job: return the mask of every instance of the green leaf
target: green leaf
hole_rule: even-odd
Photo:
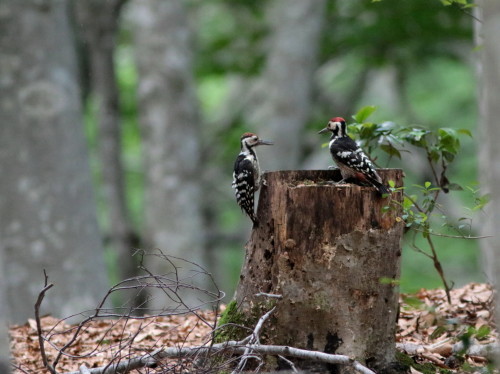
[[[414,204],[412,200],[405,196],[403,202],[403,209],[405,209],[406,210],[412,208]]]
[[[491,333],[491,329],[489,326],[483,325],[477,330],[476,337],[479,340],[486,338]]]
[[[362,108],[353,116],[354,120],[358,123],[363,123],[372,113],[376,111],[377,107],[372,105],[373,106],[366,106]]]
[[[394,188],[395,188],[395,181],[391,179],[391,180],[388,181],[388,183],[389,187]]]
[[[427,181],[424,183],[425,188],[427,189],[431,186],[431,182]]]
[[[461,134],[467,135],[472,138],[473,137],[471,131],[467,129],[458,129],[457,132]]]
[[[445,151],[455,156],[459,152],[460,144],[457,133],[454,129],[448,128],[439,128],[438,131],[438,149],[442,150],[445,158],[450,157],[444,155],[444,151]]]
[[[400,159],[401,159],[401,155],[400,151],[391,144],[390,143],[388,144],[384,144],[380,145],[380,148],[385,152],[391,156],[394,156]]]

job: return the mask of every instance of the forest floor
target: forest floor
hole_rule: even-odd
[[[498,337],[495,328],[492,309],[493,293],[490,285],[473,283],[451,291],[451,305],[447,302],[445,292],[441,290],[423,290],[413,295],[401,295],[400,304],[400,316],[398,324],[396,340],[400,359],[406,359],[411,366],[411,373],[447,372],[452,373],[485,373],[488,365],[489,348],[495,345]],[[195,314],[128,320],[122,319],[94,321],[79,333],[78,337],[68,350],[69,355],[62,356],[57,366],[57,373],[65,373],[77,370],[83,363],[88,369],[105,365],[119,357],[134,357],[161,347],[205,345],[209,340],[216,314],[210,310]],[[50,372],[43,367],[35,321],[30,319],[27,324],[10,327],[11,350],[16,368],[14,374],[45,374]],[[75,331],[74,327],[49,316],[42,319],[42,325],[46,335],[50,330],[50,344],[60,347],[68,342]],[[53,362],[57,351],[46,342],[48,360]],[[172,373],[181,373],[179,362],[171,363]],[[143,369],[132,373],[156,373],[155,369]]]

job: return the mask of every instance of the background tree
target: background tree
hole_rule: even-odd
[[[0,246],[0,372],[6,374],[10,373],[9,344],[8,327],[9,305],[7,301],[5,283],[5,263],[3,257],[2,249]]]
[[[2,77],[0,84],[0,112],[4,122],[0,128],[0,169],[3,181],[0,185],[0,251],[4,256],[4,276],[11,321],[23,322],[32,315],[33,303],[43,282],[42,270],[46,269],[52,280],[58,286],[47,296],[46,310],[57,315],[68,315],[94,306],[108,281],[102,255],[102,245],[97,221],[86,147],[83,134],[78,74],[72,30],[69,21],[68,2],[9,1],[1,3],[2,38],[1,43],[2,57],[1,61]]]
[[[303,153],[302,137],[304,128],[312,113],[312,96],[314,71],[318,68],[319,46],[325,12],[326,1],[305,2],[300,0],[275,0],[267,4],[266,19],[270,31],[266,45],[266,62],[255,86],[253,102],[246,114],[248,124],[258,129],[259,137],[275,140],[275,145],[266,151],[267,157],[264,166],[269,170],[297,168]]]
[[[479,51],[477,60],[478,76],[478,102],[480,118],[479,135],[478,141],[479,147],[479,166],[481,185],[485,192],[490,194],[491,201],[486,208],[486,214],[482,221],[481,230],[484,235],[494,235],[500,224],[500,173],[497,160],[498,150],[498,139],[500,139],[500,129],[497,122],[500,117],[500,108],[497,101],[500,96],[500,46],[499,42],[500,22],[500,3],[492,0],[483,0],[478,3],[479,7],[477,13],[478,19],[475,25],[477,47]],[[494,236],[481,241],[481,245],[484,268],[489,281],[498,286],[500,263],[498,253],[498,241]]]
[[[484,268],[488,280],[494,284],[497,291],[496,296],[496,319],[500,318],[500,313],[498,291],[500,284],[500,260],[498,254],[499,250],[498,239],[496,234],[500,223],[500,171],[497,159],[500,135],[500,129],[497,122],[500,117],[500,108],[497,101],[500,96],[500,45],[499,41],[500,29],[500,2],[493,0],[483,0],[478,2],[479,7],[476,13],[479,17],[475,25],[476,41],[480,52],[478,62],[478,102],[480,118],[479,135],[479,163],[482,189],[490,195],[490,201],[486,208],[486,213],[482,220],[481,232],[485,235],[492,236],[481,241],[481,245]]]
[[[116,72],[115,61],[117,36],[121,9],[127,0],[95,1],[75,1],[78,30],[84,43],[85,56],[88,60],[88,75],[83,79],[88,79],[90,84],[90,94],[85,98],[89,108],[96,108],[96,114],[95,118],[98,125],[97,145],[99,156],[101,190],[105,204],[107,213],[105,229],[110,247],[116,252],[117,266],[120,280],[136,275],[137,271],[137,266],[132,256],[134,248],[138,243],[130,219],[126,199],[126,188],[122,158],[122,140],[120,102]]]
[[[167,2],[152,0],[136,0],[131,3],[130,15],[133,16],[134,31],[134,49],[138,75],[138,88],[139,118],[141,129],[145,176],[144,228],[143,243],[148,248],[160,247],[166,254],[188,259],[202,266],[206,265],[204,237],[204,230],[202,224],[201,203],[207,192],[203,187],[201,178],[203,157],[200,144],[201,119],[199,115],[192,61],[191,32],[183,2]],[[168,271],[154,260],[147,265],[153,272],[162,273]],[[150,304],[154,307],[160,307],[165,305],[166,300],[157,295]],[[193,301],[188,294],[185,301]]]

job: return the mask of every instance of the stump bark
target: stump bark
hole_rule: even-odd
[[[277,308],[264,328],[262,340],[269,344],[286,345],[329,353],[344,354],[356,359],[379,372],[392,372],[395,353],[395,336],[398,308],[401,244],[403,225],[398,218],[401,213],[398,203],[402,202],[402,192],[395,192],[388,198],[383,198],[371,187],[364,187],[351,184],[334,185],[328,182],[341,180],[339,170],[309,170],[305,171],[279,171],[265,173],[257,214],[260,223],[253,230],[246,246],[246,255],[236,295],[239,311],[247,321],[254,321],[269,309],[270,303],[276,303]],[[398,169],[383,169],[378,171],[385,183],[392,179],[397,187],[402,186],[403,172]],[[341,373],[349,372],[349,368],[324,366],[322,371]],[[282,299],[276,302],[256,294],[261,292],[282,295]],[[299,362],[298,367],[311,370],[309,363]],[[383,213],[383,207],[392,204],[392,209]]]

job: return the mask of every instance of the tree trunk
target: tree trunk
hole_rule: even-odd
[[[294,168],[299,162],[303,154],[303,130],[311,114],[313,76],[318,64],[318,49],[325,11],[326,0],[305,1],[301,0],[274,0],[268,10],[267,15],[271,30],[267,60],[264,72],[257,85],[256,102],[251,107],[252,112],[249,117],[249,121],[259,126],[257,132],[261,138],[275,140],[275,145],[265,151],[271,156],[266,158],[266,168],[270,170]]]
[[[0,41],[2,78],[0,82],[0,172],[2,179],[0,186],[0,244],[6,263],[5,278],[11,321],[21,323],[33,315],[33,304],[44,282],[43,269],[47,270],[50,280],[56,285],[47,295],[41,313],[51,312],[56,316],[67,316],[96,306],[108,286],[100,232],[98,226],[87,152],[83,130],[77,64],[74,46],[74,34],[68,19],[68,1],[29,1],[7,0],[0,4]]]
[[[5,374],[10,374],[10,354],[9,343],[8,326],[9,306],[7,300],[6,293],[5,266],[3,250],[2,246],[0,246],[0,373]]]
[[[480,241],[484,268],[488,281],[494,284],[496,291],[496,319],[500,320],[500,266],[499,245],[497,231],[500,226],[500,165],[498,161],[498,155],[500,151],[500,126],[498,126],[498,118],[500,118],[500,108],[498,101],[500,94],[500,2],[496,0],[483,0],[478,2],[476,14],[482,22],[475,22],[475,35],[480,54],[478,60],[478,79],[479,135],[479,167],[481,187],[481,193],[490,193],[490,201],[484,209],[485,214],[480,225],[482,235],[491,236]],[[499,367],[500,355],[497,355],[496,366]]]
[[[202,222],[201,203],[205,192],[202,187],[201,169],[202,157],[200,150],[200,118],[193,73],[192,58],[191,33],[187,20],[186,10],[182,1],[138,0],[131,2],[130,15],[134,24],[134,47],[139,76],[138,97],[143,146],[145,177],[145,224],[143,236],[148,247],[159,248],[166,254],[186,259],[206,268],[204,237]],[[150,307],[157,308],[167,305],[169,301],[163,295],[160,289],[152,300]],[[159,262],[153,259],[147,266],[154,273],[164,273],[168,264]],[[197,302],[195,293],[183,296],[188,304]]]
[[[478,90],[479,124],[478,128],[479,140],[479,167],[481,187],[481,192],[490,194],[490,202],[485,209],[486,214],[479,226],[483,235],[491,236],[480,241],[484,268],[488,281],[496,285],[498,291],[500,268],[500,261],[498,239],[494,236],[500,225],[500,167],[496,157],[500,151],[500,126],[498,126],[498,118],[500,118],[500,107],[497,102],[500,94],[500,2],[496,0],[483,0],[478,3],[477,13],[483,23],[476,22],[475,26],[476,36],[476,43],[479,47],[478,70]]]
[[[396,326],[399,290],[397,284],[400,273],[401,241],[404,226],[396,219],[400,213],[397,203],[390,212],[382,213],[382,208],[390,203],[390,199],[382,199],[373,188],[350,185],[333,185],[324,182],[340,179],[339,171],[283,171],[266,173],[258,208],[259,226],[254,229],[247,245],[245,261],[236,295],[237,303],[248,320],[253,321],[269,307],[269,300],[255,294],[260,292],[283,295],[272,318],[265,328],[266,343],[285,345],[351,356],[378,370],[387,368],[394,359]],[[394,180],[397,186],[402,186],[402,170],[385,169],[380,171],[383,181]],[[401,192],[394,192],[390,198],[401,203]]]
[[[81,34],[85,42],[90,59],[90,78],[92,98],[96,100],[97,107],[98,139],[98,146],[100,165],[101,184],[107,213],[107,229],[110,247],[116,252],[120,279],[125,279],[137,275],[137,266],[132,256],[136,243],[134,231],[130,222],[125,196],[124,170],[122,161],[121,124],[118,86],[114,62],[115,51],[119,14],[124,1],[120,0],[103,1],[99,0],[76,1],[76,11]]]

